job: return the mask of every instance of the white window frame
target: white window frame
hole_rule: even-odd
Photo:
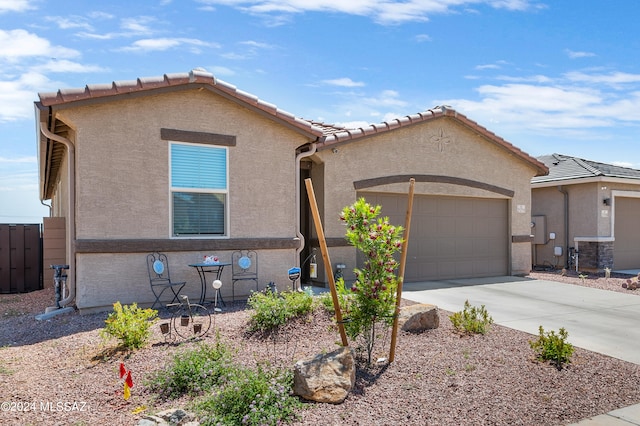
[[[169,167],[168,182],[169,190],[168,192],[170,213],[169,234],[173,239],[229,239],[229,224],[230,220],[229,215],[230,210],[229,183],[229,150],[227,146],[192,143],[173,141],[169,141],[168,148],[168,157]],[[174,187],[172,180],[172,170],[173,166],[172,153],[172,145],[196,146],[200,148],[204,148],[221,149],[225,151],[225,168],[226,172],[225,177],[226,187],[224,190],[218,189],[192,188]],[[216,234],[194,234],[178,235],[174,234],[174,203],[173,194],[176,192],[202,193],[215,194],[223,194],[225,199],[224,212],[224,232],[222,235]]]

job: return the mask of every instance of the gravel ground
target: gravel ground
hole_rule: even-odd
[[[356,387],[344,403],[337,405],[308,403],[294,425],[563,425],[640,402],[640,366],[577,348],[570,364],[562,370],[536,360],[528,342],[536,336],[494,325],[486,336],[461,336],[453,332],[447,312],[441,310],[441,328],[418,334],[399,334],[395,363],[358,368]],[[151,412],[170,407],[187,407],[189,400],[158,403],[144,386],[145,378],[163,366],[175,352],[191,348],[195,343],[164,342],[158,326],[154,326],[151,345],[130,354],[113,352],[114,341],[105,342],[98,336],[107,313],[80,316],[76,313],[61,315],[46,321],[36,321],[33,317],[53,301],[53,291],[47,289],[36,292],[16,295],[0,295],[0,403],[0,424],[23,425],[49,425],[90,424],[135,425],[143,415],[134,411]],[[236,362],[253,365],[257,359],[268,359],[279,365],[292,365],[294,360],[336,348],[339,336],[327,315],[316,314],[311,321],[300,321],[290,328],[287,341],[273,341],[247,337],[245,329],[250,314],[241,305],[215,315],[215,326],[225,342],[238,350]],[[531,277],[624,292],[635,298],[640,290],[630,291],[622,288],[625,276],[606,278],[594,275],[584,278],[537,271]],[[125,402],[122,397],[122,384],[117,369],[122,360],[132,372],[134,383],[131,398]],[[209,332],[204,341],[214,342],[214,333]],[[389,336],[382,336],[381,342],[388,346]]]

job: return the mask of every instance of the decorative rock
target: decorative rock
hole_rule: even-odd
[[[199,426],[200,423],[197,421],[194,415],[183,410],[179,409],[170,409],[154,414],[156,415],[145,415],[145,417],[138,422],[137,426]]]
[[[294,393],[308,400],[325,403],[339,404],[345,400],[355,383],[355,364],[353,350],[348,347],[343,347],[330,353],[317,355],[297,362],[294,367]]]
[[[430,329],[435,329],[439,327],[440,318],[438,308],[436,305],[426,304],[415,304],[407,306],[401,308],[398,320],[399,328],[403,331],[418,333]]]

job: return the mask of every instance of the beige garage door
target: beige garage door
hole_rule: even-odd
[[[405,275],[406,282],[459,278],[498,276],[508,274],[508,204],[506,200],[457,197],[425,196],[415,196],[414,201]],[[376,193],[360,193],[370,204],[382,205],[382,216],[388,216],[393,224],[404,225],[407,205],[407,196]]]
[[[615,197],[615,228],[614,233],[615,237],[614,248],[614,268],[619,270],[640,268],[640,199],[634,198]]]

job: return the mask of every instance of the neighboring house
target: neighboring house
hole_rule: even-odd
[[[606,164],[565,155],[553,154],[537,158],[549,168],[549,175],[532,178],[532,214],[534,226],[533,257],[534,264],[576,268],[580,270],[625,270],[640,269],[640,170]],[[572,259],[573,251],[577,251],[577,266]]]
[[[213,253],[228,262],[234,249],[253,249],[258,252],[260,287],[272,281],[282,289],[291,288],[286,270],[302,262],[317,244],[303,179],[312,178],[332,262],[346,264],[345,279],[352,279],[357,260],[355,249],[347,245],[338,212],[363,195],[400,226],[404,224],[410,177],[417,179],[406,275],[407,281],[529,273],[531,265],[530,211],[530,178],[548,173],[543,164],[452,109],[441,107],[361,129],[345,129],[300,119],[199,70],[184,73],[40,94],[36,104],[41,200],[51,200],[53,216],[66,217],[67,255],[70,293],[64,302],[85,311],[108,308],[114,301],[148,303],[153,300],[148,281],[144,255],[155,250],[168,252],[173,276],[189,281],[185,289],[191,295],[200,294],[197,273],[186,265]],[[223,296],[230,296],[230,267],[223,273]],[[319,285],[328,282],[318,249]]]

